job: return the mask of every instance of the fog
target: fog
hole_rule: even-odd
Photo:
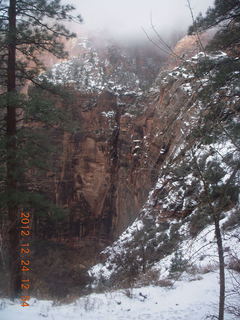
[[[84,26],[74,26],[74,29],[78,28],[84,30],[103,32],[109,35],[114,36],[119,38],[132,39],[142,38],[144,35],[142,28],[144,28],[148,33],[151,30],[150,23],[152,17],[153,24],[158,27],[159,34],[167,36],[176,33],[181,33],[186,32],[187,28],[192,22],[190,11],[187,5],[187,0],[64,0],[65,3],[71,3],[77,8],[77,12],[81,14],[84,20]],[[195,17],[200,11],[204,13],[209,6],[213,4],[214,0],[191,0],[191,3]]]

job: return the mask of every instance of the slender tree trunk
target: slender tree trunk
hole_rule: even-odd
[[[7,79],[8,105],[7,106],[7,130],[6,134],[7,142],[7,183],[8,205],[8,215],[10,224],[9,237],[9,254],[10,288],[9,296],[13,299],[19,295],[20,291],[20,278],[19,251],[19,240],[18,217],[18,207],[16,203],[17,187],[17,180],[16,173],[17,167],[16,122],[16,0],[9,0],[9,21],[8,44],[8,56]]]
[[[220,286],[219,301],[218,320],[224,320],[225,296],[225,269],[224,256],[222,239],[222,235],[219,222],[220,218],[220,216],[219,218],[220,213],[215,211],[215,210],[210,197],[209,186],[205,180],[201,170],[200,169],[197,163],[195,156],[194,157],[195,163],[197,166],[197,168],[204,186],[205,191],[207,196],[209,207],[213,215],[215,229],[215,233],[217,241],[218,254],[219,262],[219,266]]]
[[[224,256],[222,240],[222,237],[219,222],[219,217],[215,212],[214,216],[215,232],[215,233],[217,241],[218,252],[219,260],[219,265],[220,283],[220,287],[219,306],[219,312],[218,319],[220,320],[224,320],[224,316],[225,296],[225,273]]]

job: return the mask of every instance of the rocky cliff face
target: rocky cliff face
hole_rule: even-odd
[[[121,96],[105,91],[98,95],[90,94],[85,95],[77,93],[77,105],[74,105],[75,119],[79,123],[80,130],[74,134],[65,133],[62,138],[62,146],[63,152],[60,158],[60,174],[55,177],[56,200],[59,205],[70,209],[70,235],[79,239],[93,238],[105,240],[112,240],[124,230],[135,218],[138,211],[146,199],[149,191],[156,178],[156,170],[167,152],[168,145],[151,139],[153,120],[156,111],[154,106],[151,111],[146,109],[150,102],[152,96],[147,98],[140,95],[132,94]],[[159,155],[159,150],[163,150],[165,146],[166,150]]]
[[[212,55],[201,53],[171,71],[160,74],[156,82],[155,99],[151,97],[153,117],[149,119],[150,129],[144,140],[144,144],[149,146],[149,162],[156,146],[159,156],[157,162],[160,166],[157,182],[150,192],[147,200],[134,223],[128,228],[115,243],[104,251],[102,256],[104,263],[96,265],[90,272],[95,276],[98,284],[107,286],[122,285],[129,285],[129,281],[137,282],[147,271],[159,273],[161,279],[167,279],[172,272],[180,272],[189,268],[205,268],[209,265],[214,268],[213,254],[217,256],[216,241],[214,230],[213,218],[214,214],[219,216],[221,231],[223,235],[224,250],[227,264],[231,263],[231,258],[234,254],[231,248],[237,247],[237,236],[239,229],[239,108],[239,58],[233,58],[219,52]]]
[[[74,117],[80,128],[75,134],[65,133],[59,138],[59,148],[63,150],[59,160],[59,173],[55,175],[50,185],[56,202],[59,206],[70,209],[68,224],[63,233],[54,236],[63,238],[78,246],[91,239],[96,242],[102,241],[104,245],[115,239],[133,222],[148,197],[149,192],[158,179],[159,171],[174,159],[181,157],[186,138],[197,124],[202,108],[202,103],[198,93],[207,85],[208,79],[201,77],[197,78],[194,69],[205,55],[200,55],[184,62],[181,66],[174,69],[170,72],[161,72],[149,91],[144,91],[138,76],[133,67],[126,75],[130,64],[129,60],[120,54],[105,56],[104,64],[99,58],[99,54],[90,48],[85,40],[81,45],[85,48],[82,56],[55,66],[51,71],[43,76],[48,78],[52,82],[70,86],[75,99],[72,106]],[[170,201],[172,206],[166,210],[166,215],[177,214],[183,217],[190,213],[194,206],[194,198],[184,204],[179,200]],[[163,205],[158,199],[158,187],[154,192],[155,198],[152,211],[158,211]],[[164,181],[168,186],[164,192],[171,194],[173,186],[165,176]],[[224,54],[214,57],[213,61],[224,59]],[[180,198],[184,198],[183,192]]]
[[[89,266],[94,264],[94,259],[101,249],[106,248],[102,255],[102,263],[92,268],[90,274],[95,276],[97,283],[107,285],[127,285],[142,273],[153,272],[157,268],[165,278],[173,265],[181,265],[186,262],[181,259],[181,253],[192,263],[191,259],[197,251],[198,262],[206,267],[211,260],[200,249],[210,245],[215,241],[211,215],[201,174],[203,170],[211,192],[212,204],[225,219],[221,224],[226,231],[236,229],[239,224],[238,209],[239,174],[237,164],[239,136],[239,60],[220,52],[211,55],[199,54],[191,58],[186,57],[181,64],[170,71],[162,71],[148,90],[144,90],[143,83],[135,69],[131,69],[131,75],[125,78],[125,71],[129,69],[129,60],[117,53],[116,61],[109,61],[106,54],[104,62],[98,58],[99,53],[95,51],[92,62],[89,58],[93,51],[86,46],[86,52],[80,57],[54,66],[50,72],[42,76],[54,83],[67,86],[73,98],[70,108],[76,127],[74,133],[52,130],[52,135],[59,153],[54,159],[56,170],[47,174],[46,180],[38,182],[60,207],[68,209],[68,214],[64,222],[54,223],[50,231],[51,216],[43,221],[41,230],[41,217],[36,223],[36,236],[50,239],[50,245],[55,245],[53,241],[66,244],[75,248],[70,251],[64,246],[64,252],[70,252],[68,260],[75,260],[73,274],[86,273]],[[226,235],[231,241],[226,243],[226,248],[236,244],[236,240],[232,241],[232,231]],[[49,254],[48,258],[55,263],[55,255]],[[80,284],[85,286],[89,281],[89,276]],[[63,266],[63,271],[72,270],[70,266]],[[61,108],[69,112],[67,106],[62,103]],[[52,277],[53,286],[59,281]],[[86,82],[82,81],[82,76],[91,81]],[[211,255],[217,255],[211,246]],[[42,261],[36,260],[36,267]]]
[[[79,239],[91,238],[111,240],[120,234],[135,218],[137,213],[146,200],[150,189],[156,181],[158,171],[165,159],[184,136],[187,130],[187,124],[184,128],[181,123],[191,116],[186,112],[192,99],[186,89],[188,79],[181,79],[177,81],[166,81],[166,85],[147,94],[135,93],[122,94],[106,91],[99,93],[90,93],[86,94],[75,92],[74,117],[81,129],[75,134],[64,134],[62,140],[62,147],[63,151],[60,162],[61,172],[55,179],[55,185],[57,204],[70,209],[70,235]],[[185,110],[181,106],[186,103]]]
[[[159,93],[152,92],[146,95],[143,88],[151,85],[159,66],[156,62],[160,57],[151,58],[121,49],[114,45],[97,47],[88,38],[83,38],[73,45],[76,56],[70,60],[54,65],[49,72],[42,74],[41,78],[55,84],[62,85],[69,88],[74,99],[71,107],[74,120],[79,128],[74,134],[66,133],[54,133],[56,142],[61,153],[56,159],[57,173],[47,178],[48,191],[58,206],[69,209],[69,218],[65,226],[59,234],[53,231],[52,237],[69,241],[74,245],[81,245],[86,240],[101,241],[108,243],[117,237],[135,218],[137,213],[147,198],[149,190],[155,181],[157,171],[163,160],[169,148],[169,140],[153,139],[154,126],[159,125],[154,119],[160,116],[156,102],[159,98]],[[150,77],[149,72],[154,66],[154,70]],[[149,73],[145,71],[147,62]]]

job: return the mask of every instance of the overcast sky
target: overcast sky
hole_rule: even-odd
[[[91,30],[103,31],[105,30],[119,36],[128,37],[139,37],[143,32],[140,27],[150,28],[150,16],[152,15],[153,23],[157,26],[161,33],[173,33],[173,32],[186,30],[187,26],[191,24],[191,16],[187,4],[187,0],[64,0],[65,3],[70,3],[77,7],[77,11],[83,16],[84,22],[84,28]],[[201,11],[204,13],[209,6],[213,4],[214,0],[191,0],[191,2],[195,16]]]

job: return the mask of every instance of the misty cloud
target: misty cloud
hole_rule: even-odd
[[[136,38],[144,36],[141,27],[147,30],[150,30],[150,17],[152,16],[154,25],[158,26],[158,30],[162,35],[166,34],[170,35],[176,32],[183,33],[192,22],[190,12],[187,6],[187,0],[101,0],[66,0],[63,2],[73,4],[77,9],[78,12],[83,16],[84,22],[84,26],[78,27],[93,31],[103,31],[109,34],[126,38]],[[213,4],[214,0],[191,0],[191,2],[195,16],[201,11],[204,13],[209,6]]]

